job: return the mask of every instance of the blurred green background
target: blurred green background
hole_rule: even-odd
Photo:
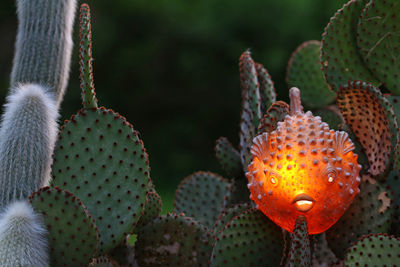
[[[88,2],[92,10],[92,22],[94,54],[94,77],[99,104],[117,111],[128,119],[140,133],[150,157],[151,175],[164,203],[164,212],[171,210],[176,187],[183,178],[197,170],[209,170],[224,175],[217,163],[214,154],[215,139],[224,135],[237,146],[241,103],[241,94],[239,86],[238,59],[243,50],[251,49],[253,58],[267,68],[275,83],[279,99],[287,100],[288,88],[284,81],[287,61],[296,47],[306,40],[320,40],[322,33],[330,18],[347,1],[339,0],[189,0],[93,0]],[[14,0],[0,1],[0,104],[2,105],[8,89],[17,24]],[[80,108],[80,97],[77,46],[73,54],[70,83],[62,106],[62,120],[67,119]],[[76,45],[79,29],[75,26],[74,38]]]

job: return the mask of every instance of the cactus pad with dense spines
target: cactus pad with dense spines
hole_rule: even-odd
[[[210,172],[196,172],[183,180],[178,187],[175,195],[174,212],[178,214],[182,212],[186,215],[195,219],[208,227],[212,227],[217,219],[219,214],[223,207],[225,194],[227,194],[230,186],[226,179],[225,179],[220,176]]]
[[[389,236],[386,234],[372,234],[364,236],[353,245],[348,251],[345,258],[344,266],[386,266],[396,266],[400,261],[400,239],[393,236]]]
[[[229,176],[230,177],[235,178],[243,176],[244,174],[239,152],[235,149],[226,137],[220,137],[216,142],[215,150],[217,159],[222,167]]]
[[[352,204],[338,222],[334,225],[326,232],[326,236],[329,246],[338,258],[343,259],[345,253],[347,248],[360,237],[365,234],[376,233],[385,233],[390,230],[392,211],[390,204],[392,197],[390,191],[386,189],[375,180],[373,180],[370,176],[364,175],[360,184],[360,194],[357,195]]]
[[[63,125],[55,151],[53,170],[53,184],[69,190],[82,200],[91,212],[99,229],[100,239],[99,253],[105,253],[119,244],[122,240],[132,229],[140,217],[144,206],[149,178],[149,168],[148,157],[142,142],[139,138],[137,133],[125,118],[110,110],[104,108],[81,110]]]
[[[251,208],[251,204],[249,203],[240,203],[223,210],[219,215],[213,229],[213,233],[215,237],[219,234],[219,232],[223,230],[223,229],[229,221],[230,221],[235,217],[246,210]]]
[[[400,94],[400,65],[399,61],[400,53],[400,37],[398,33],[400,22],[400,2],[397,0],[386,0],[384,1],[370,1],[363,10],[360,17],[357,30],[357,41],[360,53],[365,63],[377,78],[381,81],[387,89],[396,94]]]
[[[259,89],[261,100],[260,106],[261,114],[261,115],[266,112],[271,105],[276,101],[276,92],[274,86],[274,84],[269,74],[262,64],[256,62],[255,66],[258,77],[259,85]]]
[[[64,191],[57,187],[56,188],[44,187],[30,196],[29,199],[32,205],[37,212],[43,214],[45,224],[48,230],[50,243],[50,260],[52,265],[57,266],[86,266],[96,251],[98,240],[98,231],[93,219],[86,208],[79,199],[68,191]]]
[[[286,103],[282,101],[277,101],[272,104],[267,111],[267,112],[261,120],[258,129],[258,133],[260,134],[264,132],[269,132],[274,131],[277,126],[278,121],[283,121],[285,117],[289,114],[289,105]]]
[[[321,62],[326,81],[328,82],[332,90],[337,91],[341,85],[345,85],[350,80],[363,80],[376,85],[379,84],[373,76],[369,69],[364,64],[358,50],[356,38],[357,25],[359,16],[362,9],[369,0],[351,0],[340,9],[336,13],[331,19],[322,36],[321,55]]]
[[[149,191],[151,192],[147,192],[145,205],[144,212],[141,216],[136,226],[135,227],[134,231],[137,232],[137,228],[138,229],[142,227],[148,223],[160,214],[162,209],[162,202],[161,198],[155,191],[153,192]]]
[[[394,145],[392,139],[397,142],[397,136],[392,138],[392,131],[397,132],[397,122],[394,120],[395,116],[390,104],[382,95],[378,89],[372,85],[364,82],[357,81],[353,81],[339,88],[337,102],[339,108],[348,125],[350,125],[353,132],[357,136],[366,152],[370,166],[369,172],[374,175],[380,174],[386,171],[391,159],[390,154]]]
[[[159,217],[155,219],[140,230],[135,246],[135,256],[139,266],[145,267],[148,266],[207,266],[211,252],[211,246],[209,242],[210,234],[207,228],[191,218],[183,215],[167,214]]]
[[[286,81],[289,87],[297,87],[301,89],[301,96],[304,106],[311,108],[319,108],[324,106],[333,102],[335,98],[335,94],[329,88],[325,80],[321,69],[319,57],[320,57],[320,50],[321,42],[313,40],[305,42],[298,47],[292,54],[288,64],[286,77]]]
[[[299,216],[296,220],[296,224],[293,233],[290,233],[291,241],[289,252],[286,264],[286,267],[303,266],[311,266],[311,253],[310,242],[308,233],[307,228],[307,223],[305,217]]]
[[[219,234],[213,249],[211,260],[211,266],[215,267],[222,266],[279,266],[283,245],[281,229],[272,222],[264,215],[259,211],[253,208],[245,211],[231,220]]]

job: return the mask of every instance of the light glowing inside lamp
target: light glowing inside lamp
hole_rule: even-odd
[[[300,100],[300,91],[293,87],[290,91],[290,116],[287,116],[283,122],[279,122],[276,130],[269,133],[263,133],[254,139],[251,151],[253,158],[246,174],[249,181],[248,187],[251,193],[251,199],[256,203],[258,208],[279,226],[291,232],[293,231],[297,217],[303,215],[307,221],[309,234],[317,234],[325,231],[341,217],[359,191],[358,186],[360,181],[359,174],[361,167],[357,162],[357,155],[353,153],[354,146],[346,132],[330,130],[328,125],[322,121],[319,116],[314,117],[311,112],[304,113]]]

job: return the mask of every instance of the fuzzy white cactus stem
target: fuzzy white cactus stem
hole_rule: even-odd
[[[73,42],[72,41],[73,24],[74,20],[77,0],[17,0],[17,11],[19,23],[18,28],[18,32],[15,47],[15,53],[11,77],[11,86],[15,86],[19,83],[34,83],[43,84],[54,90],[59,105],[62,99],[69,77],[69,72]]]
[[[26,267],[49,266],[49,262],[47,238],[47,233],[41,217],[35,213],[30,204],[24,201],[20,201],[11,204],[1,216],[0,223],[0,266],[5,267],[9,267],[22,266]]]
[[[33,84],[25,84],[12,89],[5,105],[5,111],[2,119],[0,131],[0,209],[5,207],[8,204],[17,200],[26,198],[32,193],[48,183],[50,177],[51,163],[51,157],[54,147],[57,131],[57,121],[58,113],[53,95],[49,93],[41,86]]]

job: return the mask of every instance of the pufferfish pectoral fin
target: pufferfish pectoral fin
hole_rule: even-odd
[[[340,153],[343,155],[347,154],[349,152],[354,150],[355,148],[354,144],[353,143],[350,139],[347,133],[343,131],[336,131],[335,134],[335,139],[336,147],[339,153]]]
[[[263,133],[257,136],[253,139],[253,146],[251,147],[251,151],[250,151],[253,156],[259,158],[257,159],[262,160],[266,158],[267,157],[268,147],[268,133],[266,132]]]

